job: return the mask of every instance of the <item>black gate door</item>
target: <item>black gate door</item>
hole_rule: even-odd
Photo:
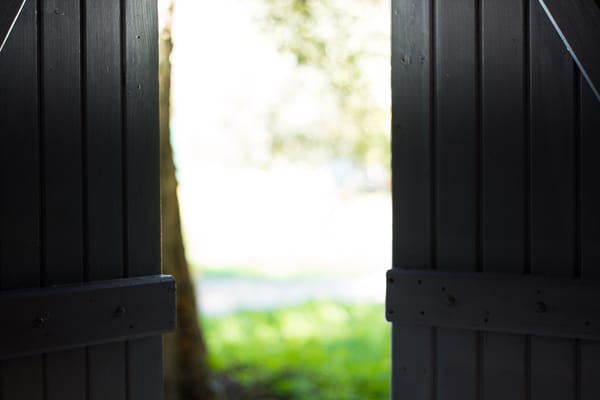
[[[387,318],[393,322],[393,398],[409,400],[482,400],[572,400],[600,398],[600,240],[600,156],[600,103],[593,92],[598,83],[600,9],[594,0],[393,0],[393,138],[394,268],[388,275]],[[549,19],[556,6],[565,8]]]
[[[157,14],[155,0],[28,0],[0,54],[0,400],[162,399],[161,333],[174,327],[174,281],[160,274],[159,147],[157,100]],[[21,1],[3,1],[10,7]]]

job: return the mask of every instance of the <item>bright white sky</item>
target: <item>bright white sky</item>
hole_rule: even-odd
[[[175,10],[173,68],[173,107],[172,130],[180,183],[180,199],[189,257],[195,265],[243,267],[282,272],[324,268],[382,271],[389,267],[391,250],[391,214],[389,194],[373,195],[356,198],[340,192],[331,174],[318,169],[292,165],[283,165],[268,171],[244,167],[244,161],[260,159],[266,149],[267,117],[273,106],[282,99],[281,92],[297,85],[303,86],[305,94],[300,97],[290,118],[297,118],[300,122],[308,120],[328,106],[317,96],[319,81],[307,71],[299,72],[292,57],[278,52],[275,41],[261,32],[254,18],[260,11],[260,0],[177,0]],[[376,101],[389,105],[389,73],[387,65],[373,65],[371,73]],[[388,25],[387,6],[382,5],[382,10],[368,23]]]

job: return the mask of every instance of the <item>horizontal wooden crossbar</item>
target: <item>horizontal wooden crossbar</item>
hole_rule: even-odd
[[[0,359],[4,359],[110,342],[155,335],[175,329],[176,301],[174,280],[171,276],[160,275],[135,278],[111,280],[64,286],[0,292]]]
[[[600,282],[568,278],[564,279],[516,275],[495,275],[484,273],[473,273],[469,274],[393,269],[387,273],[386,319],[401,324],[511,333],[589,339],[600,339]]]
[[[24,6],[26,0],[2,0],[0,3],[0,54],[6,42],[15,22]]]

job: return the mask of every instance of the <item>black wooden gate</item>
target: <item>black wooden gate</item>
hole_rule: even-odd
[[[160,238],[157,40],[157,14],[155,0],[27,0],[0,55],[0,400],[162,399],[161,333],[174,328],[174,281],[160,274]],[[22,1],[3,0],[0,19],[0,43],[7,30],[8,13]]]
[[[600,398],[600,242],[600,103],[597,97],[600,80],[600,8],[594,0],[393,0],[393,132],[394,268],[388,275],[387,318],[393,322],[393,398],[407,400],[501,400],[590,400]]]

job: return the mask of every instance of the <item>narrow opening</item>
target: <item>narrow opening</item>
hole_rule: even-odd
[[[189,266],[193,276],[209,360],[218,389],[228,395],[240,390],[249,395],[259,393],[293,399],[389,399],[390,351],[390,326],[384,319],[385,271],[391,267],[390,124],[390,13],[388,1],[374,0],[368,2],[285,0],[223,0],[208,2],[177,0],[172,14],[171,97],[171,140],[177,171],[179,203]],[[232,398],[246,398],[237,392]]]

